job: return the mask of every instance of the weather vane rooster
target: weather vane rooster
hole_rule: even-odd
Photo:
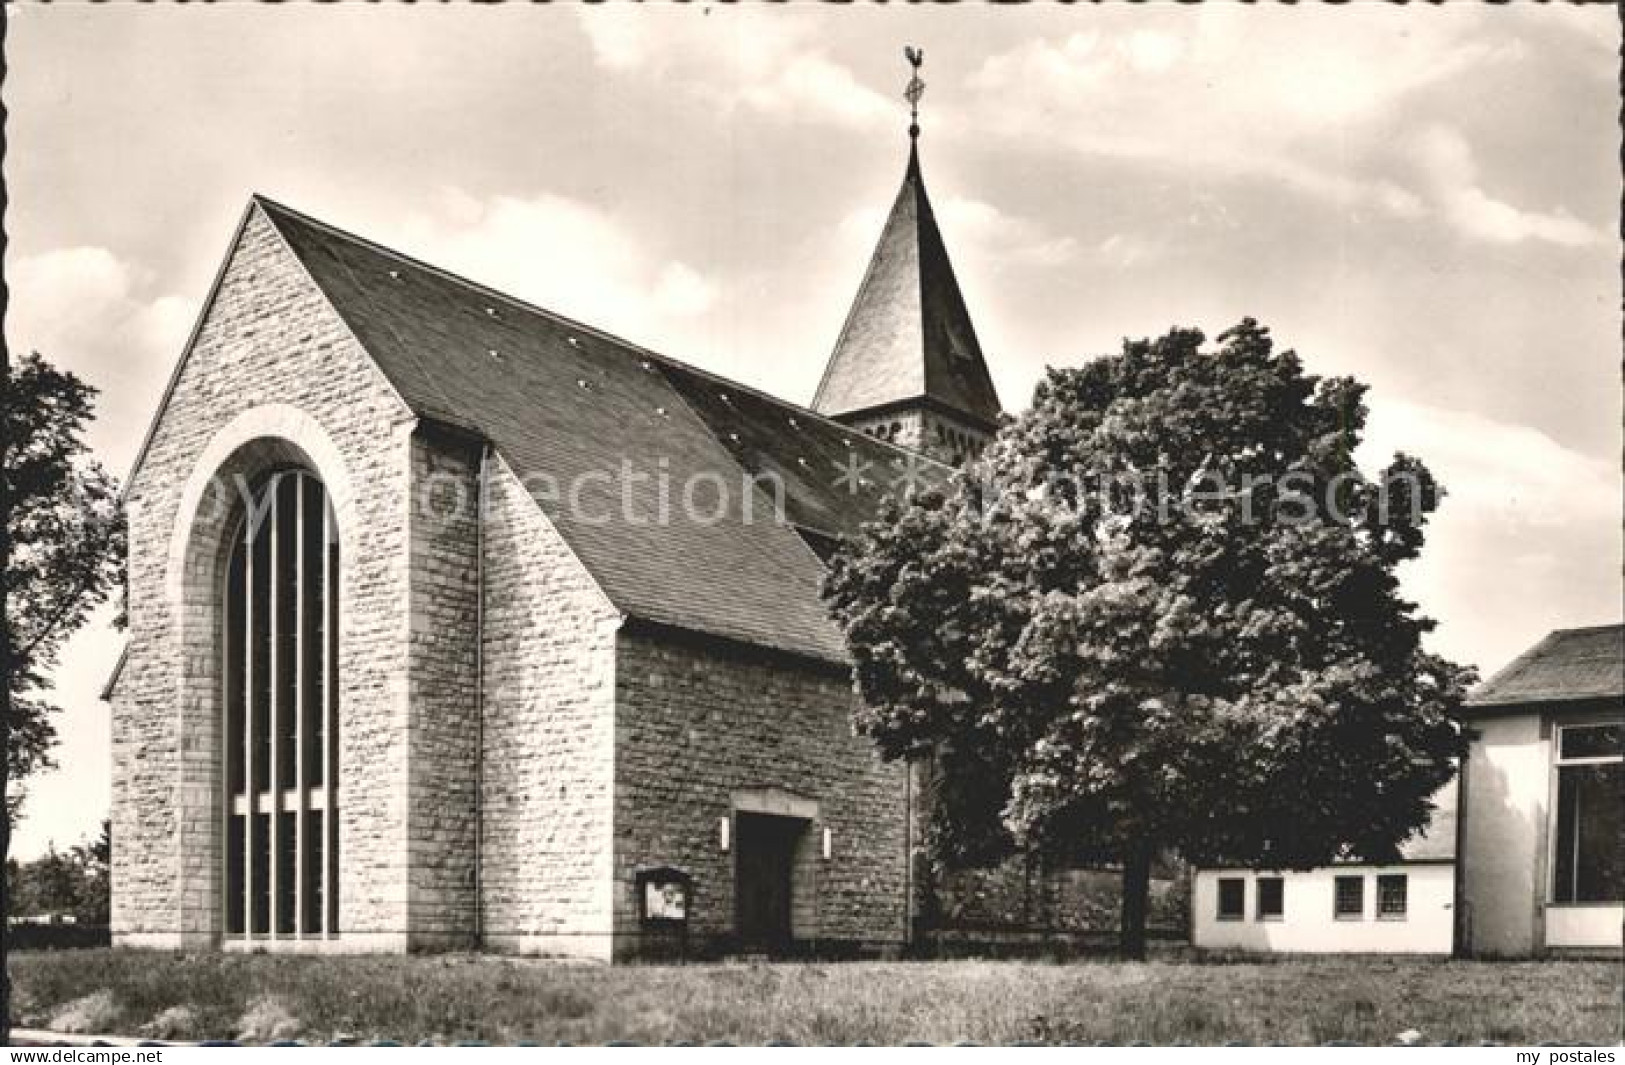
[[[904,52],[905,58],[912,68],[911,76],[903,94],[911,107],[911,123],[909,129],[910,136],[917,139],[919,133],[918,118],[918,103],[926,87],[919,75],[919,70],[923,62],[923,49],[905,45]]]

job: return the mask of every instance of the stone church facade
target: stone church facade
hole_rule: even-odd
[[[257,196],[249,203],[130,477],[129,646],[108,691],[113,717],[114,942],[124,946],[342,952],[475,949],[610,959],[679,950],[898,949],[909,935],[913,790],[903,767],[883,763],[849,725],[854,697],[846,651],[817,591],[831,547],[871,515],[900,470],[939,480],[991,437],[1001,411],[911,150],[903,184],[810,410],[724,380],[405,257]]]

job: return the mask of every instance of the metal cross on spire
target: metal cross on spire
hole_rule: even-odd
[[[923,50],[912,46],[904,46],[904,57],[912,67],[911,76],[903,94],[911,107],[911,122],[909,128],[909,137],[917,139],[920,131],[918,123],[918,103],[926,87],[919,75],[919,70],[923,62]]]

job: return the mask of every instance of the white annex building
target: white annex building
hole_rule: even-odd
[[[1390,865],[1339,863],[1307,871],[1204,867],[1193,874],[1192,943],[1199,948],[1299,953],[1421,953],[1513,957],[1620,952],[1625,936],[1625,625],[1555,631],[1473,692],[1461,714],[1470,744],[1458,780],[1440,792],[1432,825],[1401,847],[1403,861]]]
[[[1456,787],[1443,787],[1435,800],[1438,810],[1429,829],[1401,846],[1401,861],[1390,864],[1343,862],[1309,870],[1264,870],[1241,868],[1202,868],[1194,873],[1192,896],[1192,945],[1202,948],[1297,953],[1331,952],[1448,954],[1453,949]]]
[[[1478,956],[1524,956],[1572,953],[1620,952],[1625,928],[1625,625],[1555,631],[1476,690],[1463,712],[1472,740],[1461,778],[1459,951]]]

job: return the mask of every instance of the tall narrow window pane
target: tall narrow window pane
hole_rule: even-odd
[[[330,936],[340,932],[340,902],[337,872],[339,868],[340,854],[339,820],[334,809],[330,808],[322,823],[326,829],[327,858],[324,867],[328,877],[324,897],[326,908],[326,930]]]
[[[249,651],[251,659],[248,697],[250,701],[252,743],[252,786],[257,791],[270,788],[270,720],[272,623],[271,598],[271,520],[268,505],[263,513],[250,512],[248,519],[251,526],[252,544],[250,552],[249,611]]]
[[[274,599],[276,656],[274,664],[277,782],[278,791],[295,787],[295,743],[298,725],[296,698],[298,679],[296,651],[298,639],[297,617],[299,590],[298,557],[299,475],[289,473],[275,481],[275,531],[272,548],[276,558]]]
[[[244,816],[227,816],[227,829],[226,926],[228,934],[243,935],[245,916],[244,867],[245,858]]]
[[[270,863],[269,814],[257,813],[252,816],[252,842],[250,860],[249,906],[251,918],[250,933],[257,935],[269,933],[270,919],[270,888],[269,881]]]
[[[1222,920],[1239,920],[1243,918],[1245,910],[1245,881],[1240,878],[1220,878],[1217,883],[1217,919]]]
[[[1275,920],[1283,917],[1284,907],[1284,883],[1281,877],[1260,877],[1257,881],[1257,916],[1259,920]]]
[[[237,795],[243,788],[243,741],[244,656],[245,622],[243,599],[244,560],[242,550],[233,550],[228,569],[227,591],[224,600],[223,634],[226,645],[226,665],[223,678],[223,696],[226,707],[225,747],[227,788],[229,793]]]
[[[306,932],[320,932],[323,928],[324,901],[323,894],[323,848],[324,837],[323,814],[321,810],[311,810],[306,812],[301,838],[304,849],[303,924]]]
[[[1614,762],[1559,766],[1554,898],[1558,903],[1610,902],[1625,900],[1625,808],[1625,764]]]
[[[323,748],[325,713],[323,693],[326,658],[325,609],[326,552],[325,548],[326,498],[319,481],[308,477],[302,481],[302,554],[304,565],[300,576],[303,589],[300,641],[303,687],[301,696],[304,737],[302,754],[306,787],[320,785],[323,780]]]
[[[329,503],[320,481],[304,471],[288,471],[265,480],[254,494],[231,545],[220,602],[224,760],[224,908],[226,935],[280,938],[331,935],[336,928],[336,751],[333,741],[338,704],[334,670],[338,652],[337,574],[338,550]]]
[[[289,935],[295,932],[296,894],[295,886],[296,870],[296,812],[283,812],[278,815],[277,862],[277,931],[279,935]]]

